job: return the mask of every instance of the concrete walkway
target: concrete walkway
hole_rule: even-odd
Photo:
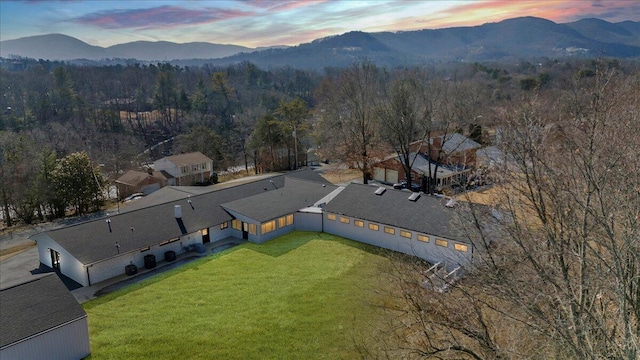
[[[83,303],[114,291],[126,286],[156,275],[168,270],[173,269],[193,260],[214,254],[227,249],[247,242],[248,241],[230,237],[214,242],[205,245],[206,251],[202,253],[198,253],[193,251],[178,254],[176,260],[171,262],[167,262],[163,260],[156,262],[156,267],[152,269],[138,268],[138,272],[134,275],[130,276],[123,274],[113,278],[88,286],[79,288],[71,291],[71,292],[79,303]]]

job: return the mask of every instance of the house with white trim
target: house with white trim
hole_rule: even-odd
[[[263,243],[293,230],[325,232],[388,249],[419,257],[433,263],[442,262],[449,266],[462,266],[472,260],[474,247],[457,228],[454,210],[446,207],[442,200],[431,196],[397,190],[387,190],[365,185],[351,184],[346,187],[337,187],[309,169],[305,169],[226,188],[173,200],[111,216],[45,232],[32,236],[37,243],[41,263],[57,270],[83,286],[94,284],[123,274],[133,267],[149,266],[148,259],[167,259],[169,254],[178,254],[208,243],[229,238],[241,239],[256,243]]]

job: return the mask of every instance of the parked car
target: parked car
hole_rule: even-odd
[[[393,184],[393,188],[396,189],[408,189],[407,182],[406,180],[402,180],[397,183]],[[421,187],[419,183],[415,181],[411,183],[411,190],[415,192],[417,192],[421,191]]]
[[[123,202],[128,202],[136,200],[141,198],[145,196],[145,194],[143,193],[135,193],[128,196],[123,199]]]

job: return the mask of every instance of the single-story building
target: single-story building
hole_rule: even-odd
[[[231,237],[257,243],[261,243],[294,230],[325,232],[388,249],[417,256],[431,262],[442,262],[449,266],[459,266],[471,260],[473,247],[457,229],[453,220],[455,211],[443,205],[439,198],[396,190],[376,191],[376,187],[354,184],[338,188],[308,168],[206,193],[175,199],[108,217],[42,233],[32,236],[37,243],[41,263],[55,269],[84,286],[94,284],[125,273],[127,268],[146,266],[147,257],[163,259],[171,252],[177,254],[207,243]]]
[[[118,197],[121,199],[135,193],[143,193],[147,195],[167,185],[168,182],[167,177],[172,177],[166,173],[166,175],[159,171],[153,171],[151,168],[146,171],[130,170],[126,172],[115,181],[118,193]]]
[[[410,159],[414,159],[411,178],[414,183],[421,184],[422,179],[428,179],[436,175],[435,187],[448,187],[458,185],[464,185],[472,171],[471,168],[464,166],[456,166],[444,164],[437,165],[433,162],[429,160],[427,156],[421,153],[410,153]],[[373,166],[373,179],[379,182],[387,184],[393,184],[407,179],[401,162],[397,155],[389,156]]]
[[[81,359],[90,355],[90,347],[87,318],[87,314],[59,278],[54,273],[19,285],[0,290],[0,359],[13,359],[30,360],[48,359],[55,360]]]

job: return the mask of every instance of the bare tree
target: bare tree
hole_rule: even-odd
[[[510,165],[505,168],[502,188],[496,200],[495,218],[502,219],[502,225],[490,233],[486,225],[490,220],[479,211],[467,212],[457,227],[468,235],[474,246],[474,262],[466,269],[466,276],[453,284],[443,293],[426,290],[424,286],[430,277],[424,264],[411,269],[405,261],[392,272],[398,280],[394,281],[397,303],[385,305],[395,317],[390,333],[398,335],[389,350],[410,356],[447,359],[546,358],[581,359],[638,359],[640,346],[640,162],[639,118],[640,90],[638,76],[624,76],[610,69],[599,68],[594,77],[577,79],[575,86],[562,97],[546,97],[542,92],[511,112],[504,124],[503,145]]]
[[[318,105],[321,121],[320,126],[322,133],[323,147],[334,149],[333,154],[336,158],[348,163],[353,164],[362,172],[363,182],[368,183],[371,163],[376,159],[375,152],[381,150],[381,140],[378,121],[375,113],[381,89],[382,77],[380,70],[370,63],[364,62],[353,65],[336,76],[331,77],[322,84],[318,96],[320,104]]]
[[[416,141],[423,142],[427,139],[431,128],[432,106],[424,84],[424,76],[419,71],[403,72],[391,83],[384,103],[379,106],[377,114],[381,122],[383,136],[397,154],[405,174],[408,188],[411,189],[412,179],[412,167],[419,153],[412,144]]]

